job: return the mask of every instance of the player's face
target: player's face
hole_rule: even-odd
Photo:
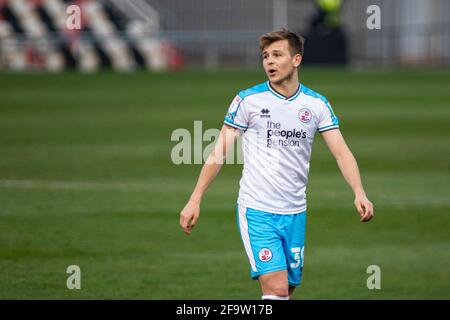
[[[291,79],[301,62],[301,58],[300,54],[292,55],[289,49],[289,45],[288,40],[280,40],[272,43],[263,48],[263,66],[266,73],[271,83],[280,84]]]

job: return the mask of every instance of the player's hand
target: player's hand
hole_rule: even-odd
[[[191,231],[195,225],[199,217],[200,211],[200,205],[197,203],[192,202],[188,202],[181,212],[180,215],[180,225],[186,235],[190,235]]]
[[[361,219],[359,220],[362,222],[367,222],[373,218],[374,214],[374,207],[371,201],[363,194],[364,195],[357,195],[356,194],[354,203],[356,207]]]

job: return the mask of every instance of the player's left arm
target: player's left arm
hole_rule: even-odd
[[[371,201],[367,198],[361,181],[360,174],[356,160],[347,145],[339,129],[333,129],[322,133],[322,137],[335,158],[340,169],[345,179],[352,189],[355,195],[354,203],[361,218],[361,222],[366,222],[373,218],[374,212],[374,207]]]

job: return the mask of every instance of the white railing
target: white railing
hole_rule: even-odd
[[[131,20],[140,20],[145,22],[147,30],[152,32],[156,32],[160,30],[160,18],[158,12],[147,2],[143,0],[102,0],[112,3],[116,8],[120,9],[123,14]]]

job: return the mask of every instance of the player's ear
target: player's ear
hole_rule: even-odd
[[[299,67],[301,63],[302,59],[302,56],[299,54],[295,54],[293,58],[293,61],[294,67]]]

